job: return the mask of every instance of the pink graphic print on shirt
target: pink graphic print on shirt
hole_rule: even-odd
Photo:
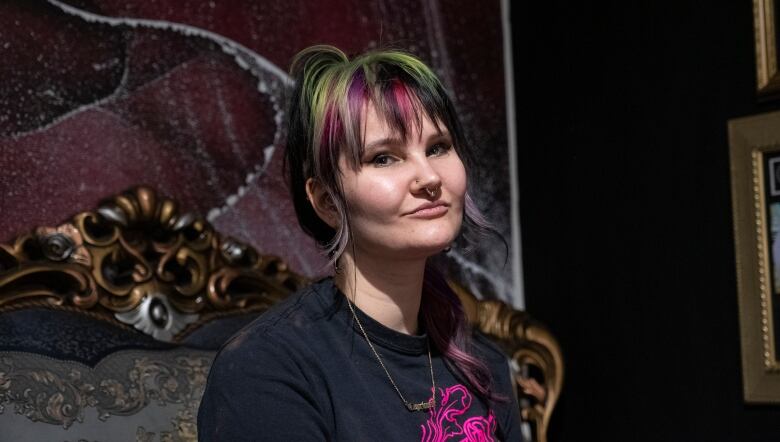
[[[437,402],[436,408],[430,412],[427,423],[421,426],[422,432],[422,442],[494,442],[493,436],[497,425],[493,411],[489,411],[488,416],[478,416],[470,417],[460,424],[458,419],[469,410],[473,399],[467,388],[462,385],[454,385],[441,392],[441,400]]]

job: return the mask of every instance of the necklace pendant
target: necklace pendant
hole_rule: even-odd
[[[429,401],[417,403],[406,403],[406,408],[407,406],[408,410],[413,412],[416,411],[422,411],[427,410],[433,407],[433,400],[429,400]]]

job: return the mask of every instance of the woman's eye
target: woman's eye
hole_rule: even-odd
[[[369,162],[372,164],[378,166],[386,166],[392,163],[393,162],[393,158],[389,155],[385,154],[378,154]]]
[[[442,155],[446,153],[450,150],[452,146],[450,144],[442,143],[438,143],[431,146],[428,150],[428,154],[430,155],[437,156]]]

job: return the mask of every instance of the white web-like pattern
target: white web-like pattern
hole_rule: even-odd
[[[257,90],[270,98],[274,112],[274,120],[276,127],[273,144],[264,148],[264,163],[253,165],[244,180],[245,184],[240,186],[232,193],[225,197],[223,203],[208,210],[207,219],[212,222],[225,212],[247,193],[248,186],[256,182],[257,178],[264,173],[275,151],[275,145],[282,141],[284,114],[282,94],[285,88],[292,86],[292,79],[281,69],[269,60],[237,42],[211,31],[190,25],[163,20],[158,20],[104,16],[77,8],[57,0],[46,0],[52,5],[71,15],[76,16],[86,21],[114,26],[123,26],[133,28],[145,28],[171,31],[190,36],[200,37],[216,43],[225,53],[231,55],[239,67],[248,71],[258,79]],[[123,78],[118,88],[110,95],[92,103],[83,105],[56,119],[51,123],[35,131],[45,130],[78,113],[109,102],[123,92],[128,68],[126,66]]]

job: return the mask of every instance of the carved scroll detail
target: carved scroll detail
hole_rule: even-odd
[[[77,214],[68,222],[54,228],[42,227],[18,238],[11,244],[0,244],[0,312],[33,303],[54,308],[74,307],[95,313],[107,320],[129,324],[162,340],[179,340],[212,317],[263,309],[305,284],[306,279],[291,272],[279,257],[261,255],[250,246],[218,234],[207,221],[190,213],[181,213],[173,200],[161,197],[152,189],[144,186],[134,188],[101,202],[96,210]]]

